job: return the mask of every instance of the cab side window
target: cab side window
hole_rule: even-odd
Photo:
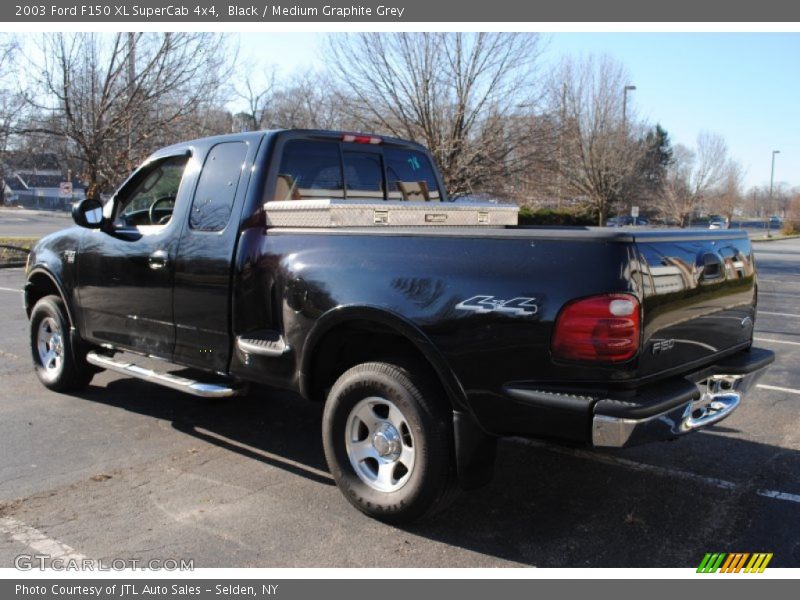
[[[244,169],[248,146],[246,142],[224,142],[216,145],[211,149],[205,161],[194,196],[189,222],[191,229],[213,232],[224,230],[230,218],[240,180]]]
[[[400,147],[363,145],[335,141],[301,140],[289,140],[283,148],[274,194],[266,201],[329,199],[423,201],[441,201],[442,197],[433,166],[425,153],[414,149]]]
[[[300,140],[288,141],[283,151],[273,200],[294,200],[324,198],[344,198],[344,190],[340,151],[337,143]]]
[[[405,200],[441,201],[441,196],[434,170],[427,156],[420,151],[395,148],[385,148],[384,153],[388,183],[389,199]]]
[[[114,223],[117,227],[152,225],[166,225],[171,220],[174,207],[185,169],[190,157],[185,155],[158,160],[143,168],[130,183],[130,191],[125,190],[116,207]]]
[[[375,199],[384,200],[383,179],[383,169],[380,153],[372,152],[362,152],[350,150],[343,151],[344,178],[346,183],[346,195],[348,199]]]

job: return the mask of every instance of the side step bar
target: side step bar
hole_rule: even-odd
[[[237,347],[242,353],[273,357],[279,357],[289,352],[291,348],[286,342],[279,332],[270,330],[261,330],[250,333],[245,336],[238,336],[236,340]]]
[[[207,398],[223,398],[238,395],[241,390],[223,384],[213,383],[206,383],[182,377],[169,373],[156,371],[138,366],[128,361],[119,361],[112,357],[92,352],[87,353],[86,360],[92,365],[157,384],[196,396]]]

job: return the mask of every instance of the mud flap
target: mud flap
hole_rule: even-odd
[[[489,483],[493,476],[497,442],[498,438],[487,433],[479,426],[469,414],[459,411],[453,411],[454,432],[457,473],[460,487],[465,490],[476,489]]]

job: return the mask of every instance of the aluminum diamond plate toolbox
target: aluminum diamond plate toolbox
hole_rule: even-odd
[[[305,200],[271,201],[264,204],[267,227],[313,228],[376,226],[439,226],[517,226],[519,208],[513,205],[503,205],[486,202],[399,202],[385,201],[377,202],[370,200],[315,199]]]

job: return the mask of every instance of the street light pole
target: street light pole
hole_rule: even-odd
[[[629,91],[635,91],[637,88],[633,85],[625,85],[623,92],[623,106],[622,115],[623,127],[626,127],[627,109],[627,96]]]
[[[627,145],[628,132],[627,125],[627,98],[628,92],[636,90],[636,86],[632,85],[625,85],[623,89],[622,123],[623,144]],[[636,218],[633,214],[633,200],[629,200],[627,208],[629,213],[634,219],[633,223],[636,224]]]
[[[773,202],[774,171],[775,167],[775,158],[776,154],[780,153],[780,150],[773,150],[771,160],[771,172],[769,194],[769,208],[771,209]],[[770,238],[772,237],[771,232],[771,228],[770,219],[768,214],[769,210],[765,210],[765,216],[767,228],[767,237]]]

